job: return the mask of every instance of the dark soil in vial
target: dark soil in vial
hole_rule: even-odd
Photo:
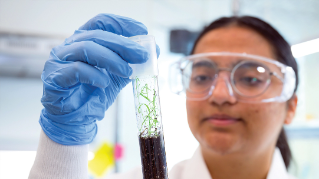
[[[167,167],[166,158],[165,145],[164,138],[163,134],[159,134],[158,136],[150,137],[145,137],[139,136],[140,150],[141,159],[142,165],[143,179],[168,179]]]

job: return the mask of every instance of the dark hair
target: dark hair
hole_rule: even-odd
[[[292,54],[290,46],[287,42],[272,26],[258,18],[249,16],[243,16],[241,17],[234,16],[230,17],[224,17],[212,22],[209,26],[205,27],[198,37],[194,44],[191,54],[193,54],[196,46],[200,39],[208,32],[215,29],[225,27],[231,25],[246,27],[251,29],[255,31],[265,38],[272,45],[274,53],[278,61],[288,66],[292,67],[296,74],[296,83],[295,92],[296,92],[299,80],[298,79],[298,69],[296,61]],[[282,128],[278,138],[276,146],[280,149],[286,168],[288,169],[290,163],[292,158],[292,156],[287,139],[284,128]]]

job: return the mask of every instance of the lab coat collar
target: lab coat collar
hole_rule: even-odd
[[[192,179],[196,178],[203,179],[212,179],[210,175],[201,153],[200,147],[198,147],[193,156],[190,160],[188,160],[183,171],[182,178],[185,179]],[[268,174],[267,179],[289,179],[289,175],[288,174],[283,160],[279,149],[277,147],[274,152],[272,162],[269,173]]]
[[[290,178],[288,173],[284,162],[280,151],[277,147],[274,152],[271,166],[268,174],[267,179],[286,179]]]
[[[201,150],[200,147],[198,147],[191,159],[187,161],[187,162],[183,171],[182,177],[180,178],[185,179],[196,179],[194,178],[203,179],[212,179],[209,172],[205,162],[202,156]]]

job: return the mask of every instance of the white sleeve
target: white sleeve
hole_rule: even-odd
[[[88,145],[80,145],[68,146],[59,144],[53,141],[42,131],[41,131],[39,143],[36,156],[35,161],[29,175],[29,179],[88,179]]]

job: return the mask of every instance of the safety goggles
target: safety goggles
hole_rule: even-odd
[[[173,92],[177,94],[185,94],[188,101],[189,100],[204,100],[209,98],[214,93],[214,89],[219,85],[223,85],[227,91],[229,95],[234,97],[239,101],[253,103],[276,102],[284,102],[291,98],[294,93],[296,82],[296,78],[294,70],[290,67],[283,64],[275,60],[259,56],[242,53],[220,52],[214,52],[210,53],[204,53],[187,56],[170,66],[170,87]]]

